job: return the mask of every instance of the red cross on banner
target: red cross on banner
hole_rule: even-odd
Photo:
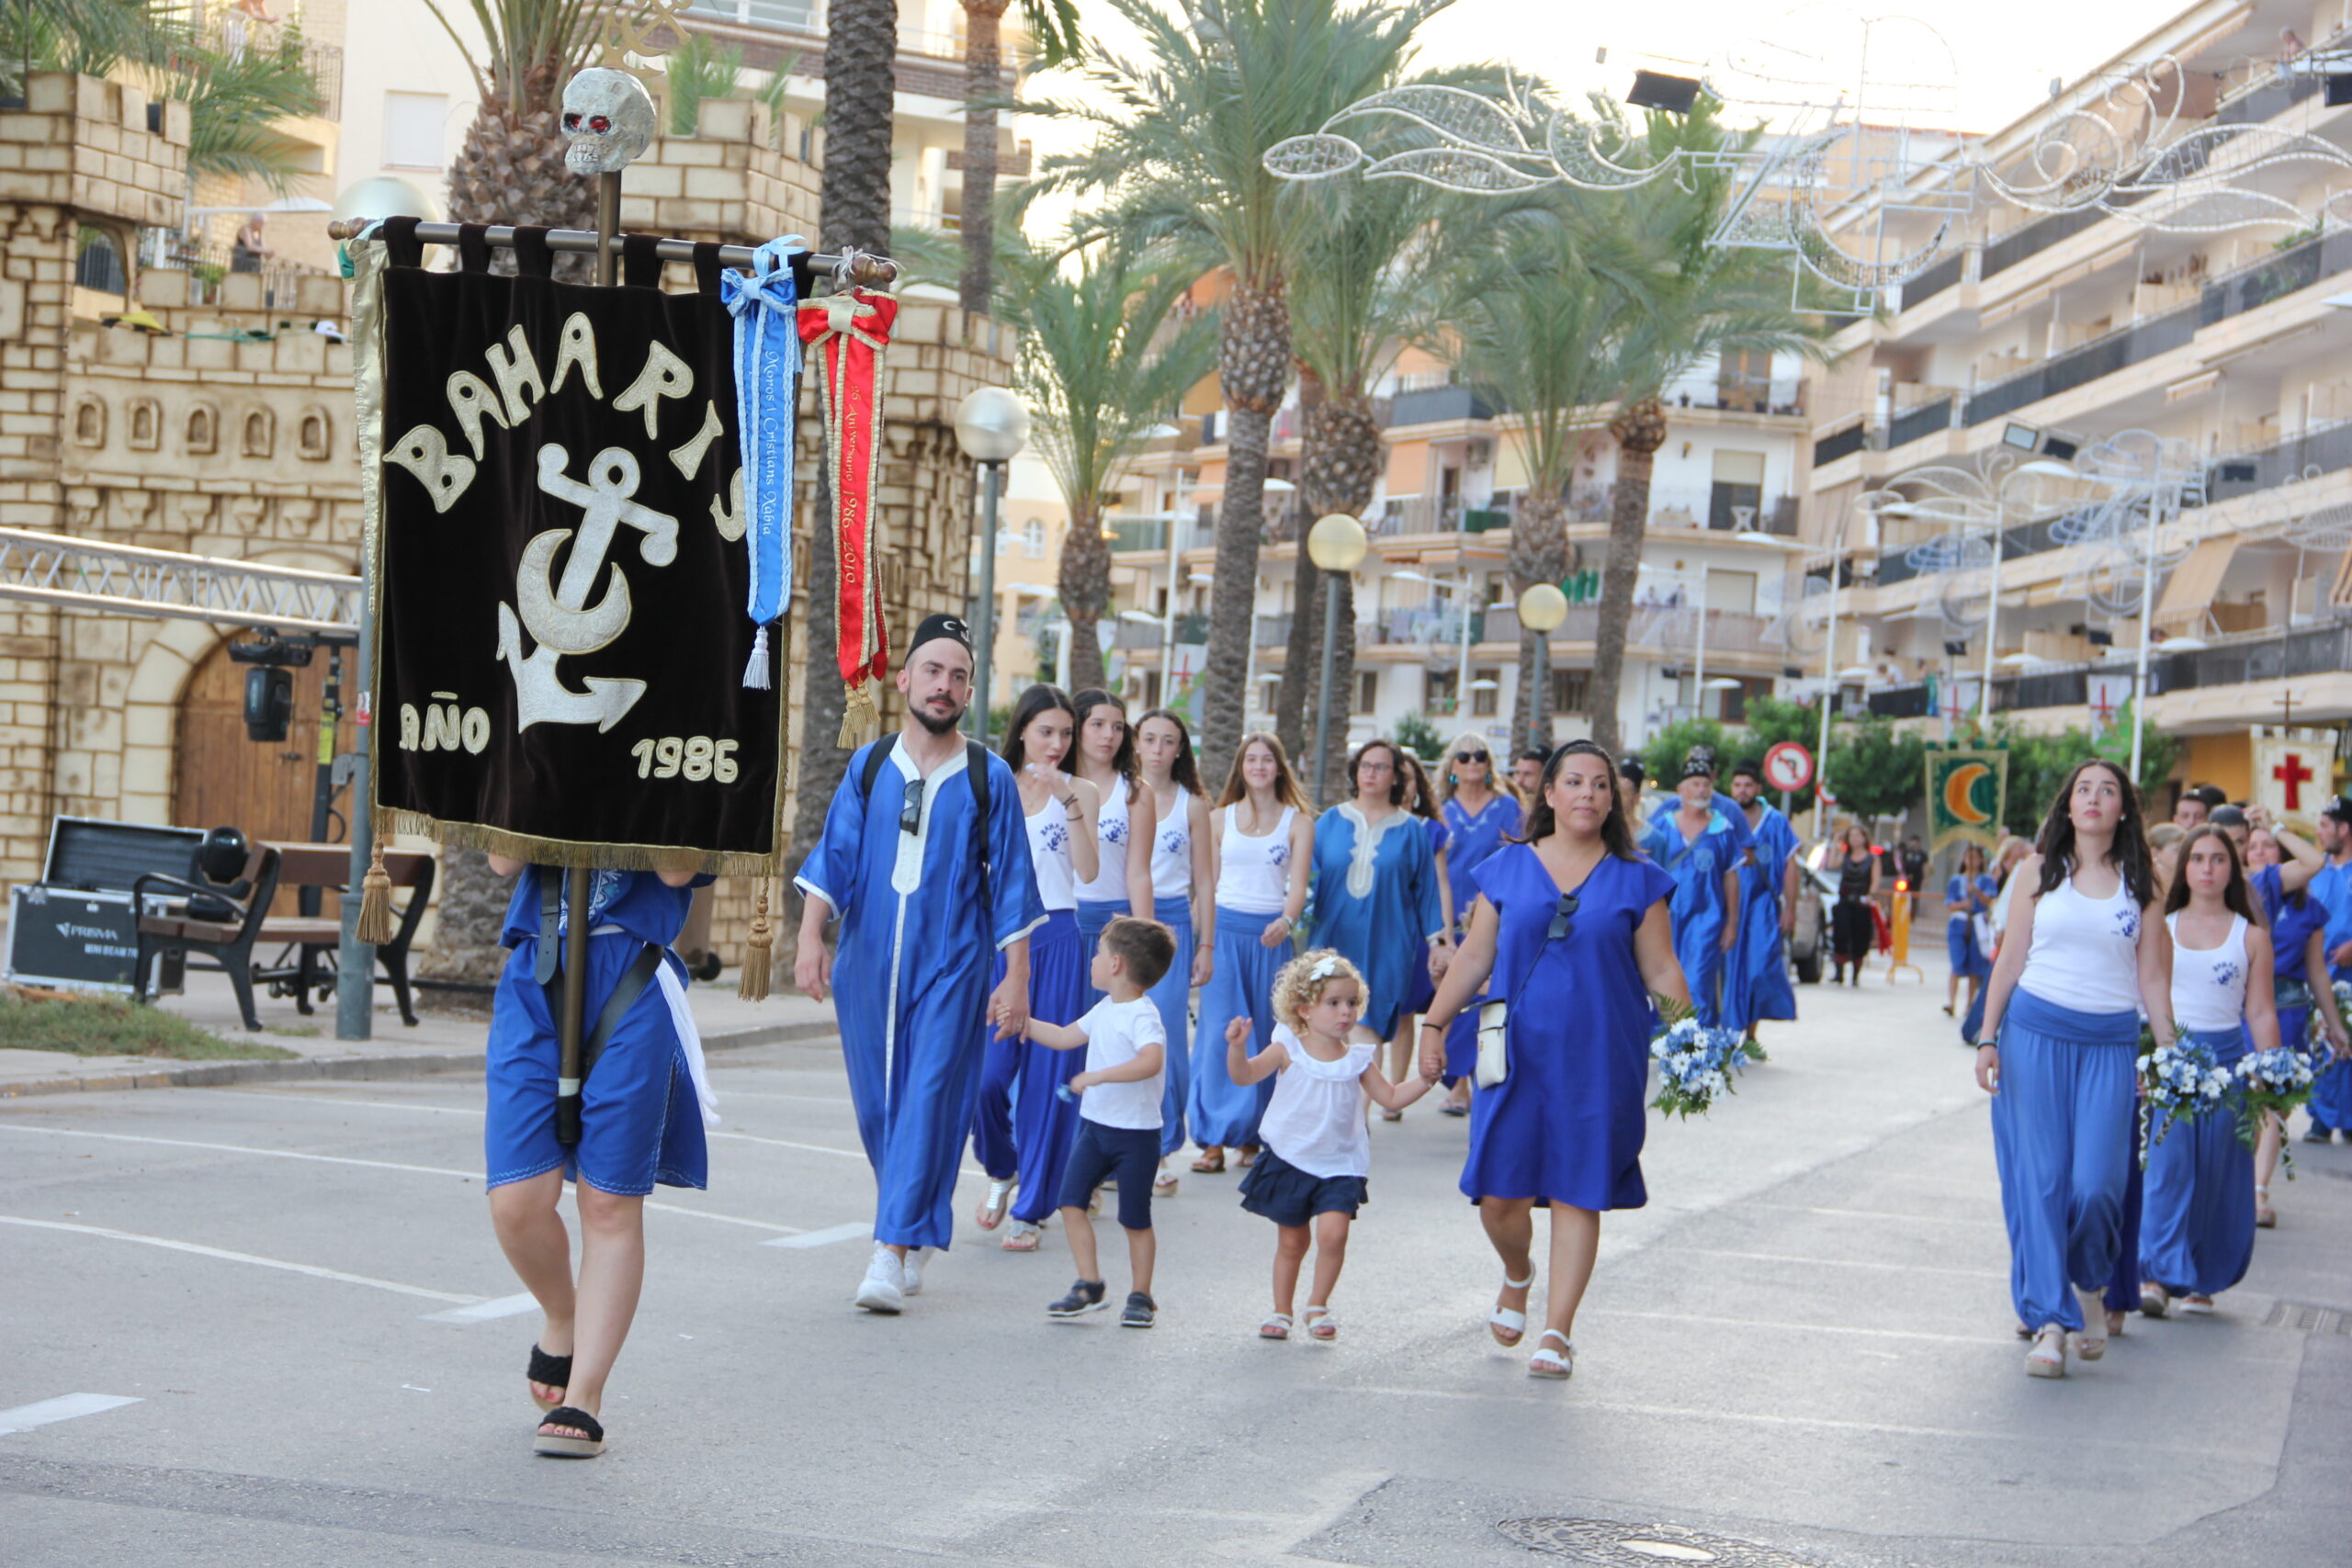
[[[2301,810],[2300,791],[2301,784],[2312,782],[2316,776],[2298,752],[2290,751],[2286,753],[2282,761],[2271,770],[2271,776],[2283,785],[2285,807],[2290,811]]]

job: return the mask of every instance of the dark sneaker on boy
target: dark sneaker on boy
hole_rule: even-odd
[[[1156,1303],[1150,1295],[1136,1291],[1128,1296],[1121,1318],[1121,1325],[1133,1328],[1149,1328],[1155,1325]]]
[[[1066,1296],[1049,1304],[1047,1310],[1050,1317],[1061,1319],[1074,1318],[1102,1309],[1106,1305],[1106,1287],[1103,1282],[1078,1280]]]

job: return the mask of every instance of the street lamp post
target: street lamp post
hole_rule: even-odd
[[[2073,466],[2050,457],[2030,459],[1999,479],[1995,486],[1995,518],[1992,535],[1983,681],[1979,711],[1980,722],[1989,733],[1993,703],[1997,618],[2007,511],[2007,486],[2017,479],[2029,476],[2076,479],[2083,477]]]
[[[1549,635],[1565,622],[1569,607],[1565,594],[1555,583],[1540,582],[1526,588],[1518,600],[1518,616],[1522,626],[1539,634],[1542,657],[1535,661],[1534,676],[1539,682],[1549,678]],[[1548,732],[1540,738],[1540,745],[1548,753],[1553,748],[1553,737]],[[1530,700],[1526,709],[1532,712],[1537,705]],[[1520,745],[1534,742],[1537,738],[1531,736]]]
[[[1337,577],[1353,571],[1366,554],[1369,539],[1362,524],[1350,514],[1336,513],[1319,518],[1308,534],[1306,546],[1311,561],[1317,569]],[[1318,689],[1314,801],[1319,807],[1326,799],[1329,731],[1332,715],[1339,604],[1335,582],[1326,584],[1324,636]]]
[[[958,406],[954,429],[962,452],[982,465],[984,502],[981,579],[976,630],[973,712],[973,734],[983,745],[988,741],[990,688],[995,646],[995,562],[1000,499],[1007,464],[1026,445],[1030,425],[1029,410],[1008,388],[983,387],[967,395]]]

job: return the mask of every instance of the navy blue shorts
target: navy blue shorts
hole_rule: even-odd
[[[557,1141],[554,1122],[560,1050],[547,992],[534,978],[537,939],[525,939],[512,953],[499,983],[486,1055],[485,1186],[494,1188],[556,1170],[616,1196],[644,1196],[659,1184],[700,1189],[707,1184],[707,1147],[697,1099],[659,976],[649,985],[622,1020],[582,1086],[582,1141],[569,1152]],[[585,1012],[594,1021],[644,943],[618,932],[591,936]]]
[[[1116,1179],[1119,1224],[1129,1231],[1151,1229],[1151,1192],[1160,1156],[1161,1129],[1116,1128],[1082,1119],[1065,1168],[1058,1206],[1083,1209],[1090,1203],[1096,1189],[1107,1179]]]

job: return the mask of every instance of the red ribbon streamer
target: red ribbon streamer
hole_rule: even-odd
[[[899,302],[885,294],[855,289],[798,306],[797,326],[804,344],[816,352],[820,364],[820,401],[832,498],[838,570],[837,664],[850,693],[853,716],[861,702],[871,714],[864,682],[888,675],[888,645],[874,569],[875,531],[871,513],[878,480],[881,438],[880,367]]]

